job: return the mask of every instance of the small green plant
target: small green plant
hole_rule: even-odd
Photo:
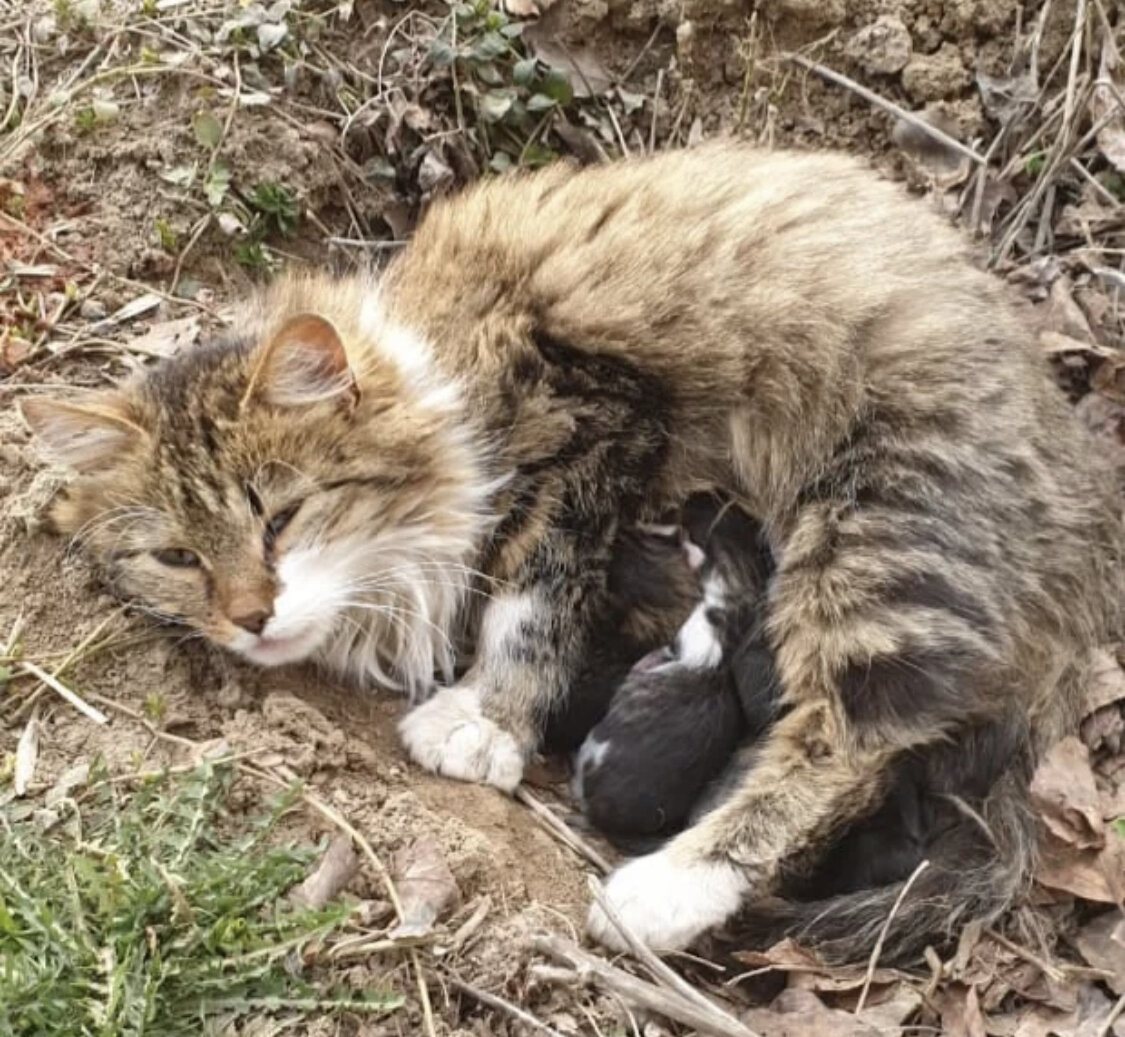
[[[272,273],[277,269],[278,263],[273,255],[263,243],[257,240],[246,239],[240,242],[235,248],[234,253],[236,261],[241,265],[250,270],[267,274]]]
[[[1102,183],[1104,187],[1120,201],[1125,201],[1125,178],[1118,172],[1114,169],[1109,169],[1099,174],[1099,179]]]
[[[158,691],[152,691],[146,697],[143,704],[143,714],[150,721],[157,724],[161,723],[166,717],[168,709],[167,701],[163,694]]]
[[[204,185],[204,192],[210,206],[216,210],[220,207],[230,187],[231,179],[231,172],[222,162],[216,162],[208,171]]]
[[[165,218],[157,218],[154,222],[154,229],[160,244],[161,248],[170,253],[175,253],[177,249],[178,238],[174,230]]]
[[[513,165],[537,166],[552,162],[558,154],[540,142],[555,112],[573,103],[574,91],[568,75],[525,54],[520,38],[524,23],[512,22],[488,0],[454,3],[448,28],[431,44],[430,60],[436,67],[457,66],[460,105],[469,104],[477,116],[477,125],[468,129],[469,136],[481,148],[491,169],[499,172]]]
[[[67,31],[75,26],[77,19],[74,5],[72,0],[53,0],[52,6],[57,26],[61,31]]]
[[[286,236],[291,236],[295,233],[299,216],[297,204],[291,192],[285,186],[272,181],[263,181],[256,186],[249,200],[249,204],[256,214],[267,226],[267,231],[275,230]]]
[[[1037,177],[1043,170],[1045,166],[1045,155],[1041,152],[1035,152],[1026,158],[1023,164],[1025,173],[1031,177]]]
[[[81,133],[86,134],[92,132],[95,128],[98,122],[96,114],[92,107],[87,106],[78,109],[74,115],[74,123],[77,130]]]
[[[212,1032],[210,1020],[221,1020],[225,1032],[247,1015],[280,1014],[390,1013],[403,999],[384,992],[327,989],[303,972],[299,949],[338,930],[348,913],[341,904],[316,911],[291,907],[283,895],[305,875],[317,849],[272,846],[271,837],[280,818],[295,805],[295,794],[283,796],[258,817],[239,821],[225,812],[233,777],[231,768],[205,764],[189,772],[148,780],[129,795],[100,768],[94,768],[89,789],[54,807],[62,817],[46,831],[21,804],[5,807],[0,841],[0,1033],[20,1037],[65,1034],[77,1037],[186,1037]]]

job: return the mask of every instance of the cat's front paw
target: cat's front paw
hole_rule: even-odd
[[[399,724],[400,736],[410,756],[423,767],[440,774],[463,781],[489,784],[510,793],[519,785],[525,764],[525,756],[516,739],[483,714],[479,692],[472,688],[457,686],[440,690],[428,700],[410,711]]]
[[[680,862],[666,849],[629,862],[613,873],[605,887],[606,898],[620,919],[651,950],[662,953],[683,949],[708,930],[723,923],[738,910],[749,884],[743,872],[731,864],[716,861]],[[594,939],[613,950],[624,951],[627,947],[616,926],[596,903],[588,916],[587,930]]]

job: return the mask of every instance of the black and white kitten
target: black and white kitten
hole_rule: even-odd
[[[684,552],[700,580],[701,598],[671,643],[641,658],[622,679],[603,718],[590,730],[578,753],[572,789],[590,822],[620,847],[636,851],[681,830],[700,806],[704,791],[725,771],[739,745],[757,739],[772,722],[777,702],[771,655],[763,632],[764,600],[773,563],[759,524],[738,508],[709,497],[690,500],[683,514]]]

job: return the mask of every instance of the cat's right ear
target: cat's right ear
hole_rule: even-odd
[[[243,405],[256,396],[276,406],[295,407],[333,400],[350,408],[358,401],[359,391],[340,336],[331,322],[317,314],[302,313],[289,317],[261,348],[243,400]]]
[[[52,461],[84,474],[108,468],[146,437],[145,431],[129,419],[123,399],[115,394],[109,393],[78,402],[44,398],[26,398],[19,405],[22,416]]]

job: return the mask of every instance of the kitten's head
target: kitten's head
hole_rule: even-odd
[[[641,673],[659,668],[678,667],[702,671],[718,670],[751,628],[762,619],[765,594],[773,564],[761,525],[734,503],[703,493],[687,500],[681,518],[684,534],[682,543],[689,567],[696,573],[703,595],[668,646],[646,655],[634,668]]]
[[[261,300],[231,338],[184,352],[119,388],[75,400],[27,399],[22,412],[50,456],[77,474],[53,508],[52,520],[102,567],[117,594],[158,617],[186,624],[213,642],[264,666],[318,658],[356,675],[412,686],[431,682],[435,666],[449,666],[446,635],[465,585],[464,573],[481,530],[487,495],[455,389],[435,381],[423,344],[383,321],[370,286],[289,281]]]

